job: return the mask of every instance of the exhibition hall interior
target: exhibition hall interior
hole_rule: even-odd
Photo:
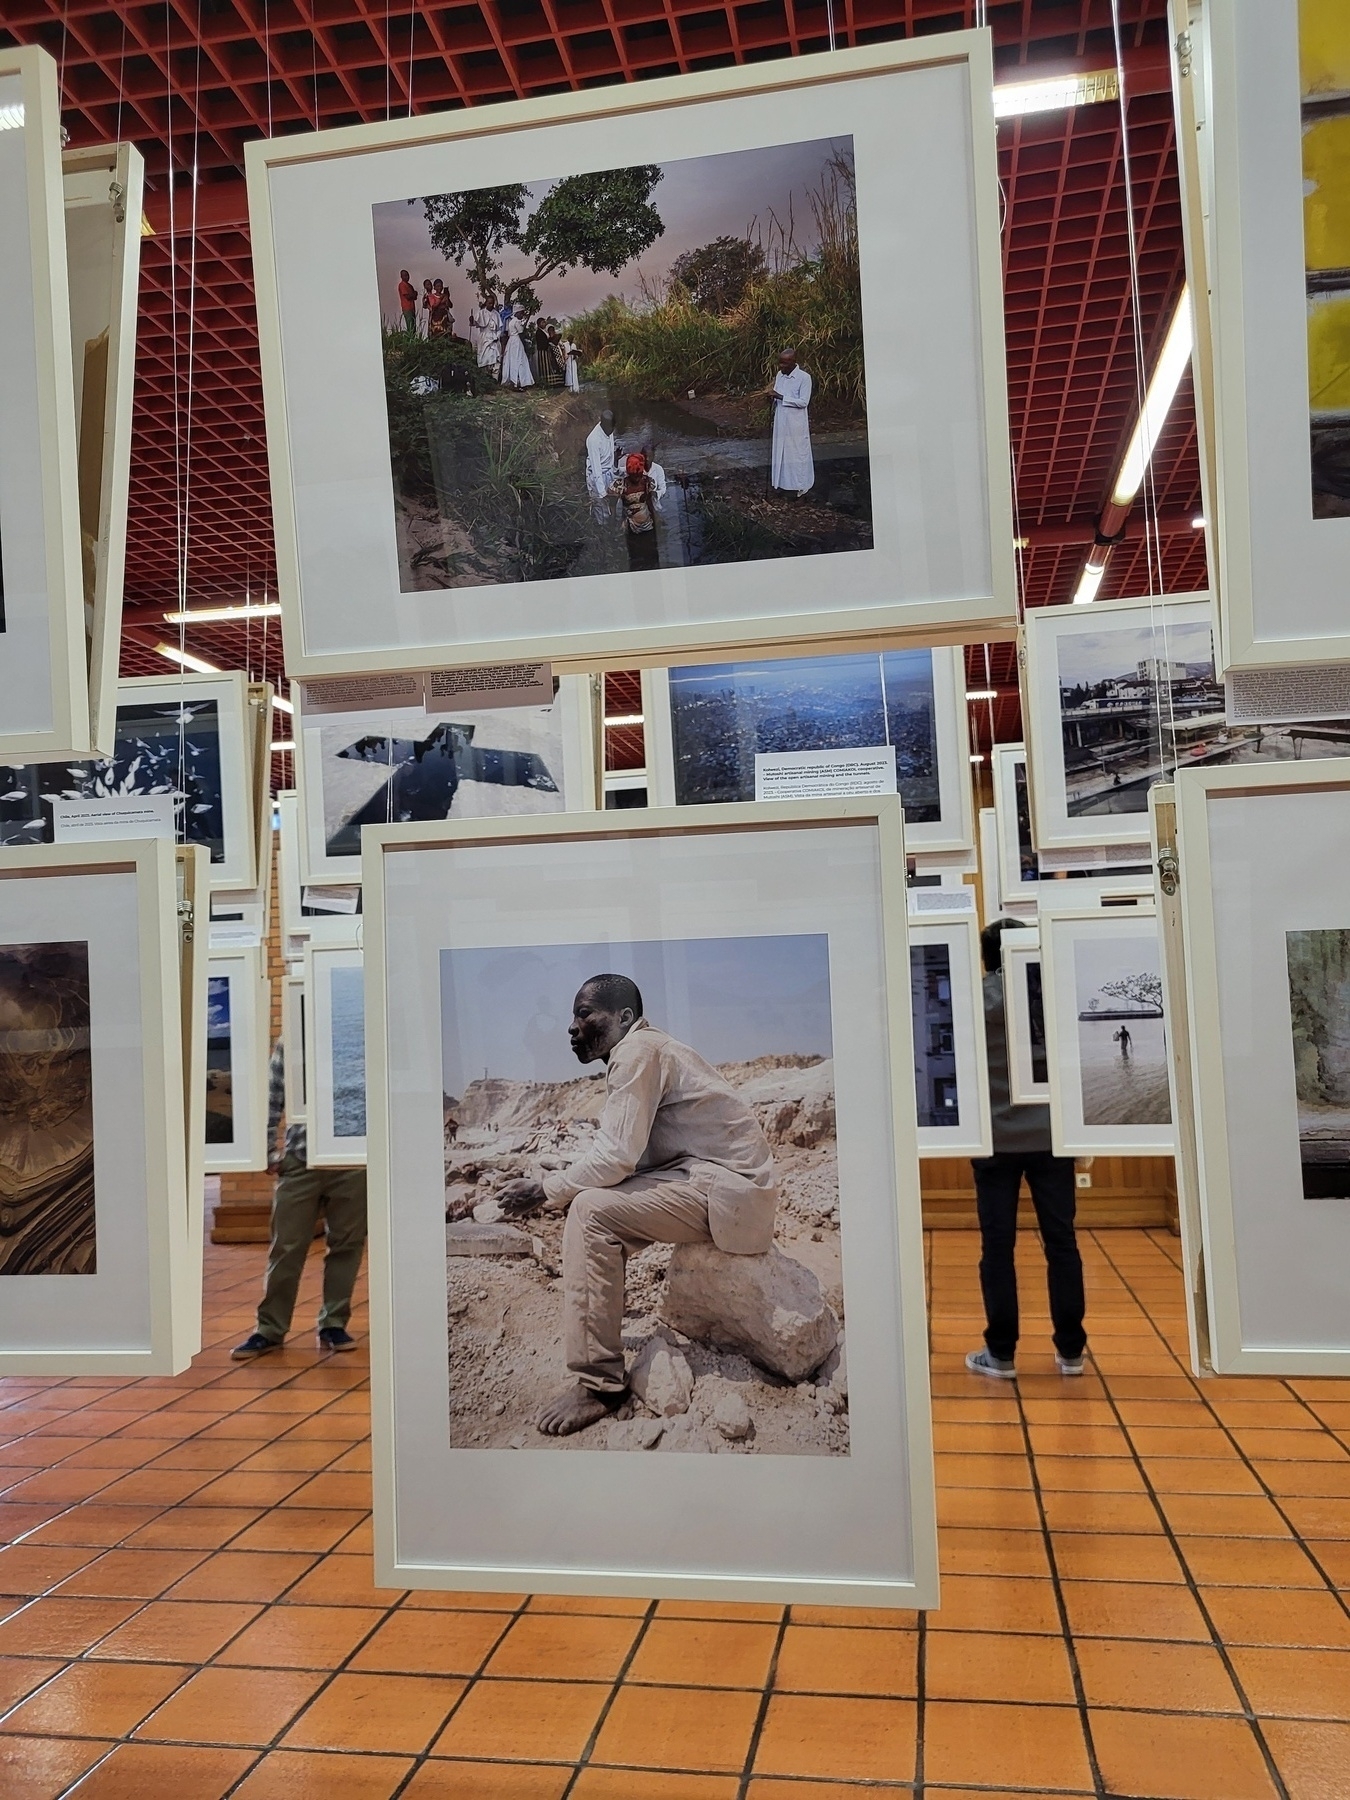
[[[0,1800],[1350,1800],[1350,0],[0,0]]]

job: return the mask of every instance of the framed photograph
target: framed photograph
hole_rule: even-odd
[[[1171,1154],[1174,1147],[1158,922],[1152,904],[1103,908],[1042,906],[1038,915],[1053,1145],[1057,1156]]]
[[[1032,794],[1026,745],[994,745],[992,756],[997,835],[1000,905],[1017,909],[1044,904],[1083,903],[1100,894],[1152,892],[1152,866],[1146,837],[1125,846],[1082,847],[1059,855],[1039,853],[1033,831]]]
[[[184,1113],[185,1187],[187,1226],[184,1314],[188,1322],[187,1355],[201,1351],[202,1291],[205,1220],[205,1156],[208,1050],[207,1017],[210,889],[208,852],[199,845],[178,845],[174,848],[178,897],[178,997],[181,1028]]]
[[[0,758],[59,758],[91,752],[89,675],[82,575],[76,420],[62,174],[60,109],[56,61],[41,47],[0,49],[0,110],[9,125],[0,135],[0,329],[0,679]]]
[[[978,923],[972,910],[967,916],[910,917],[908,922],[915,1091],[919,1157],[988,1156],[992,1148]]]
[[[849,776],[832,764],[829,752],[884,752],[885,776],[893,759],[895,787],[903,802],[908,855],[973,850],[974,824],[967,733],[963,653],[959,647],[924,648],[823,657],[648,669],[643,674],[643,711],[650,801],[656,806],[755,801],[774,778],[817,789]]]
[[[92,746],[103,755],[113,754],[127,528],[144,170],[143,156],[130,143],[66,150],[62,157],[71,347],[78,446],[77,474]]]
[[[448,713],[411,708],[305,714],[302,683],[296,683],[296,777],[301,817],[300,878],[305,884],[346,884],[360,880],[361,832],[363,825],[595,810],[596,764],[590,682],[583,676],[560,677],[553,704]]]
[[[245,675],[236,671],[204,675],[154,677],[119,683],[114,755],[89,761],[0,766],[0,845],[51,843],[78,832],[81,840],[123,837],[135,831],[203,845],[209,852],[211,886],[247,890],[256,887],[256,837],[251,742]]]
[[[1344,1374],[1350,1371],[1350,1326],[1344,1304],[1344,1260],[1350,1249],[1350,1092],[1345,1081],[1344,967],[1350,957],[1350,916],[1346,900],[1350,861],[1344,822],[1350,797],[1350,759],[1313,765],[1183,772],[1176,784],[1178,865],[1200,1169],[1200,1202],[1213,1367],[1221,1373]]]
[[[1001,940],[1010,1098],[1013,1104],[1049,1104],[1050,1092],[1044,1000],[1038,928],[1005,931]]]
[[[995,807],[981,807],[978,814],[979,866],[979,888],[982,923],[989,923],[999,916],[1001,910],[998,823],[998,817]]]
[[[282,983],[282,1038],[284,1065],[284,1112],[286,1123],[307,1123],[306,1027],[307,999],[305,971],[302,962],[288,964]]]
[[[565,816],[376,828],[365,834],[367,1044],[378,1580],[398,1585],[680,1595],[927,1607],[936,1591],[901,811],[892,798],[824,804],[661,809],[620,822]],[[514,1181],[524,1181],[527,1212],[512,1223]]]
[[[210,954],[207,982],[207,1045],[205,1099],[206,1170],[212,1174],[232,1170],[260,1171],[266,1168],[267,1070],[269,1053],[270,991],[262,949],[241,949]]]
[[[1231,725],[1225,719],[1225,686],[1216,668],[1211,598],[1203,595],[1031,609],[1024,624],[1026,715],[1036,843],[1041,852],[1107,844],[1134,844],[1147,829],[1149,788],[1180,769],[1343,756],[1350,747],[1350,723],[1344,720],[1275,725]]]
[[[1350,101],[1350,17],[1338,0],[1209,0],[1205,10],[1210,114],[1201,142],[1210,146],[1210,282],[1218,472],[1216,517],[1224,664],[1229,670],[1350,661],[1345,572],[1350,563],[1350,364],[1344,348],[1350,327],[1350,189],[1345,150]]]
[[[200,1333],[200,1289],[190,1267],[177,881],[172,843],[144,841],[0,849],[0,1346],[0,1374],[174,1374],[186,1366]]]
[[[1007,635],[1016,620],[990,39],[974,31],[733,68],[422,117],[257,142],[246,154],[288,671],[295,677],[548,659],[560,668],[627,667],[913,635],[931,643]],[[325,307],[312,306],[314,269],[327,271]]]
[[[310,1166],[351,1167],[365,1164],[367,1150],[363,951],[354,945],[340,946],[309,943],[304,950],[305,1114],[307,1125],[307,1158]]]

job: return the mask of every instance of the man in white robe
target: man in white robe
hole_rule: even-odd
[[[615,436],[613,412],[606,409],[586,439],[586,485],[596,523],[602,523],[614,516],[610,490],[617,477],[619,446]]]
[[[774,488],[795,493],[799,499],[809,492],[815,481],[808,412],[812,391],[812,376],[798,364],[795,349],[785,348],[778,357],[779,366],[772,393],[774,408],[771,461],[771,483]]]
[[[654,509],[659,513],[664,511],[663,503],[667,490],[667,479],[663,466],[653,460],[652,450],[644,450],[644,458],[647,473],[652,483]]]
[[[522,307],[515,307],[507,326],[502,359],[501,382],[503,386],[511,386],[521,390],[534,386],[535,382],[523,341],[525,321]]]

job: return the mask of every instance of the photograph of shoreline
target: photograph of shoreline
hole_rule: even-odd
[[[1224,682],[1216,673],[1210,622],[1159,622],[1057,634],[1058,683],[1067,811],[1069,818],[1148,813],[1148,788],[1178,769],[1343,756],[1350,752],[1350,720],[1271,726],[1231,726],[1226,723]]]
[[[373,208],[375,255],[401,587],[409,592],[781,558],[871,548],[872,529],[853,139],[840,137],[382,203]]]
[[[936,823],[941,817],[933,651],[922,649],[822,658],[804,658],[670,668],[668,678],[677,804],[754,800],[756,754],[894,746],[898,784],[907,824]]]
[[[0,946],[0,1202],[6,1225],[0,1236],[0,1275],[76,1275],[97,1273],[93,1093],[89,945],[83,941]]]
[[[1350,929],[1287,931],[1286,946],[1303,1196],[1308,1199],[1350,1198]]]
[[[1350,517],[1350,12],[1340,0],[1300,0],[1301,108],[1313,517],[1318,519]]]
[[[1161,1125],[1171,1120],[1158,944],[1137,934],[1117,938],[1096,932],[1090,937],[1078,937],[1073,943],[1079,1067],[1083,1123],[1088,1126]]]
[[[839,1370],[844,1327],[828,939],[812,935],[444,950],[441,965],[451,1444],[455,1447],[841,1456],[849,1453],[847,1400]],[[706,1240],[649,1243],[627,1254],[621,1339],[633,1396],[619,1413],[568,1436],[545,1436],[535,1425],[541,1407],[567,1387],[570,1289],[562,1278],[567,1211],[544,1209],[512,1224],[496,1198],[510,1180],[540,1180],[598,1151],[597,1128],[607,1097],[603,1062],[580,1064],[568,1041],[574,997],[600,971],[636,982],[646,1022],[675,1042],[674,1056],[701,1092],[712,1092],[713,1113],[755,1121],[772,1160],[778,1195],[771,1247],[766,1254],[728,1255]],[[684,1099],[659,1112],[665,1157],[679,1137]],[[811,1399],[800,1385],[808,1377],[828,1399]]]
[[[206,1140],[208,1144],[234,1144],[231,981],[229,976],[208,976],[207,1008],[206,1110],[205,1115]]]

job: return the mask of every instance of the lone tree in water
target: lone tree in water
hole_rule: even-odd
[[[433,246],[448,260],[465,269],[482,305],[520,303],[532,314],[539,306],[534,283],[579,265],[594,272],[615,275],[664,234],[664,223],[649,198],[663,174],[659,165],[642,165],[626,169],[570,176],[555,183],[527,218],[530,190],[525,184],[447,193],[421,199]],[[506,280],[501,271],[501,259],[511,249],[534,263],[531,268]]]
[[[1143,973],[1139,975],[1101,984],[1101,992],[1113,998],[1131,1002],[1143,1008],[1162,1010],[1163,999],[1161,976],[1151,973]]]
[[[759,244],[747,238],[722,236],[711,242],[682,254],[671,264],[670,277],[684,288],[695,306],[719,314],[727,313],[737,306],[751,286],[765,278],[767,271],[766,253]]]

